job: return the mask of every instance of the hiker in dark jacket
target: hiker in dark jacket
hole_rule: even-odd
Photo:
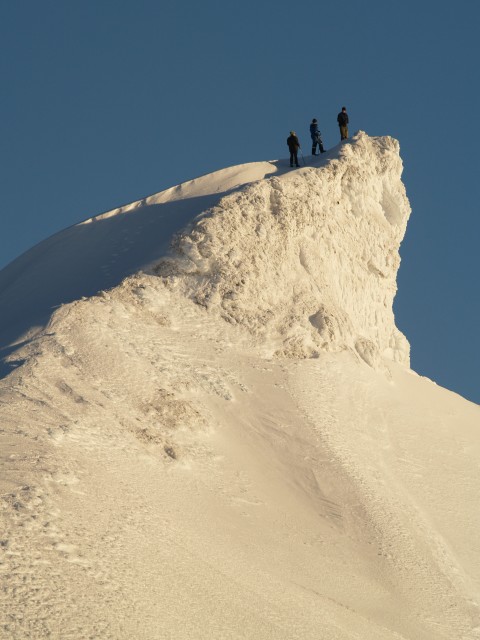
[[[317,119],[314,118],[310,126],[310,132],[312,140],[312,155],[316,155],[316,148],[318,144],[320,154],[321,153],[324,153],[323,140],[322,142],[321,133],[318,127]]]
[[[300,146],[299,140],[294,131],[290,131],[290,135],[287,139],[287,144],[289,148],[290,154],[290,167],[293,167],[293,162],[295,161],[296,168],[300,166],[298,162],[298,150]]]
[[[341,140],[348,139],[349,132],[348,131],[348,126],[349,120],[347,112],[346,107],[342,107],[342,111],[338,114],[337,119],[340,128]]]

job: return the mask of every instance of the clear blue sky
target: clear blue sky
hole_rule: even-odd
[[[372,135],[392,135],[400,141],[405,167],[404,177],[413,212],[404,245],[395,310],[398,324],[411,342],[413,369],[480,403],[480,251],[480,186],[477,126],[480,90],[478,80],[480,3],[469,1],[302,0],[212,1],[94,0],[2,2],[0,9],[2,94],[0,99],[2,232],[0,238],[0,268],[52,233],[91,216],[216,169],[244,162],[285,157],[285,138],[292,127],[308,147],[308,123],[317,116],[327,149],[338,142],[337,114],[342,104],[348,107],[352,132],[361,129]]]

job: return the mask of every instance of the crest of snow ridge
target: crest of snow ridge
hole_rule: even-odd
[[[161,261],[153,270],[171,285],[181,289],[197,303],[246,329],[276,355],[313,357],[321,351],[352,350],[373,367],[383,358],[409,364],[409,343],[395,325],[392,306],[396,288],[396,276],[400,261],[398,250],[405,231],[410,209],[401,177],[402,169],[398,142],[390,137],[372,138],[360,131],[349,143],[342,145],[337,156],[320,167],[308,167],[253,183],[222,198],[215,207],[202,213],[174,240],[172,257]]]

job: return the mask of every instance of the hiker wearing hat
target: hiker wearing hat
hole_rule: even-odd
[[[338,114],[337,119],[340,128],[341,140],[348,139],[348,126],[349,120],[347,112],[346,107],[342,107],[342,111]]]
[[[300,166],[298,162],[298,150],[300,146],[299,140],[294,131],[290,131],[290,135],[287,139],[287,144],[289,148],[290,154],[290,167],[293,167],[293,162],[295,161],[296,168]]]
[[[324,153],[323,140],[322,142],[321,133],[318,127],[318,123],[315,117],[310,125],[310,132],[312,140],[312,155],[316,155],[316,148],[318,144],[320,154],[321,153]]]

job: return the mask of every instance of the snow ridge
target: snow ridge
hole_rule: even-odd
[[[215,206],[199,215],[173,242],[173,255],[154,265],[154,273],[166,278],[170,286],[182,288],[195,302],[219,314],[230,323],[243,326],[271,352],[281,356],[314,357],[321,351],[351,350],[374,367],[384,358],[409,365],[409,343],[395,325],[392,306],[396,288],[396,276],[400,261],[398,250],[411,211],[401,179],[402,167],[398,142],[390,137],[373,138],[360,131],[350,143],[342,146],[338,154],[324,164],[254,182],[223,197]]]
[[[77,225],[40,244],[0,273],[1,341],[15,349],[6,359],[11,369],[0,381],[0,636],[5,639],[214,640],[253,638],[260,640],[480,640],[480,556],[478,552],[479,408],[408,370],[408,343],[395,326],[392,310],[399,246],[410,210],[400,178],[402,166],[396,141],[361,134],[293,173],[279,163],[255,163],[218,171]]]

